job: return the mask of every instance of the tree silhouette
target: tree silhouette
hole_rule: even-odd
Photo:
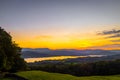
[[[10,34],[5,31],[5,30],[0,27],[0,71],[13,71],[24,70],[27,66],[26,65],[26,61],[25,63],[24,58],[23,60],[20,56],[21,49],[16,43],[12,41],[12,38]]]

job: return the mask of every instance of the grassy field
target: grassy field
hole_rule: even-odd
[[[25,72],[21,72],[15,73],[18,75],[26,78],[30,80],[120,80],[120,75],[104,76],[95,76],[81,77],[77,77],[70,75],[66,74],[52,73],[45,72],[39,71],[27,71]]]

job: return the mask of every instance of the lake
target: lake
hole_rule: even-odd
[[[98,57],[107,56],[105,55],[88,55],[86,56],[58,56],[46,57],[32,58],[25,58],[25,61],[28,63],[38,61],[53,60],[62,60],[67,59],[80,58],[93,57]]]

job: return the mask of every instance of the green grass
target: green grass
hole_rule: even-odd
[[[120,75],[105,76],[94,76],[82,77],[78,77],[66,74],[52,73],[45,72],[41,71],[28,71],[24,72],[21,72],[15,73],[20,76],[21,76],[30,80],[120,80]]]

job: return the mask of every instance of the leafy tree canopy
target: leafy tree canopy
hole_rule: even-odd
[[[5,31],[5,30],[0,27],[0,71],[17,71],[26,69],[27,65],[26,67],[26,61],[25,63],[24,58],[23,60],[20,56],[21,49],[16,43],[12,41],[12,38],[10,34]]]

